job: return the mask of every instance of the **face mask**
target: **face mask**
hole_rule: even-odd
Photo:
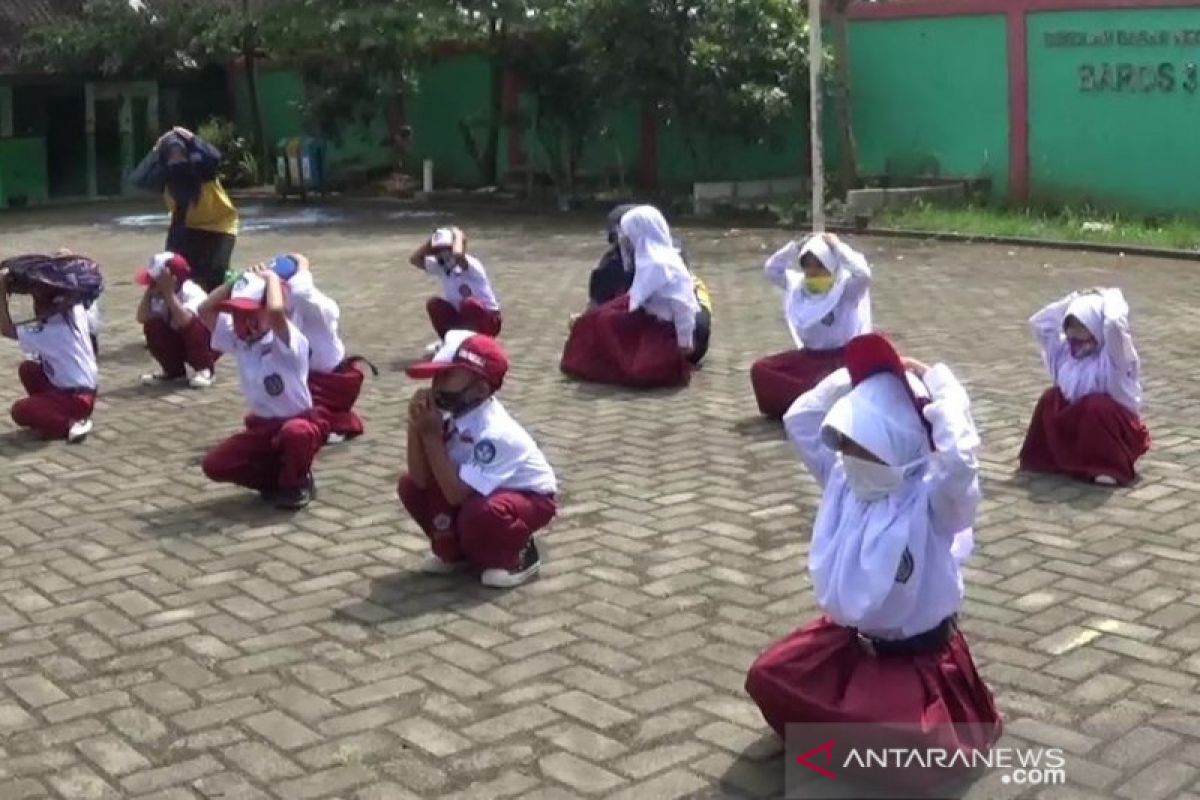
[[[433,402],[437,408],[453,416],[458,416],[474,407],[478,403],[465,391],[454,392],[433,390]]]
[[[847,482],[855,496],[866,503],[883,499],[901,487],[907,472],[924,461],[923,458],[904,465],[894,467],[843,454],[841,457]]]
[[[816,294],[824,294],[830,291],[834,283],[834,279],[832,275],[825,275],[823,276],[809,276],[804,278],[804,287],[809,293]]]
[[[1068,346],[1072,357],[1079,359],[1085,358],[1094,354],[1098,348],[1098,344],[1093,340],[1086,340],[1082,339],[1068,338]]]

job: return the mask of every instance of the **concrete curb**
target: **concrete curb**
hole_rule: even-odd
[[[1037,248],[1101,253],[1106,254],[1182,260],[1200,261],[1200,249],[1196,251],[1091,242],[1075,242],[1060,240],[1044,240],[1031,238],[902,229],[882,228],[860,228],[848,225],[829,225],[828,230],[840,234],[930,240],[952,242],[1023,246]]]

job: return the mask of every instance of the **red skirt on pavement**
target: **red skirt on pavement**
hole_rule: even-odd
[[[1136,478],[1136,462],[1150,448],[1150,434],[1142,419],[1107,394],[1099,393],[1085,396],[1073,403],[1068,402],[1059,388],[1053,386],[1043,394],[1034,412],[1020,456],[1021,469],[1032,472],[1064,474],[1078,479],[1091,481],[1100,476],[1109,476],[1120,485],[1131,484]]]
[[[641,311],[630,312],[628,294],[588,311],[576,320],[563,351],[560,367],[565,374],[587,381],[640,388],[686,386],[690,381],[693,367],[679,349],[673,325]]]
[[[856,632],[822,617],[768,647],[750,667],[745,686],[769,725],[783,738],[787,726],[805,724],[836,731],[842,725],[851,739],[869,736],[870,742],[856,744],[860,747],[883,748],[944,749],[949,752],[987,751],[1002,735],[1002,723],[991,693],[977,672],[964,636],[955,626],[944,645],[913,655],[875,655],[865,647]],[[966,775],[970,770],[946,772],[904,769],[881,774],[875,771],[862,776],[873,782],[878,779],[905,789],[926,789]]]
[[[813,350],[805,348],[788,351],[759,359],[751,367],[751,381],[760,412],[771,419],[781,419],[796,399],[813,388],[831,373],[844,366],[844,348],[825,350]]]

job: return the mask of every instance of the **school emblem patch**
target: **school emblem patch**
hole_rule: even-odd
[[[284,390],[284,382],[279,374],[270,374],[263,379],[264,387],[269,396],[274,397],[280,396]]]
[[[835,320],[835,315],[832,311],[824,317],[821,321],[822,324],[828,327],[833,325]]]
[[[496,454],[496,447],[490,440],[482,440],[475,445],[474,450],[474,458],[476,462],[486,465],[494,461]]]
[[[432,521],[432,524],[435,530],[442,531],[448,530],[451,526],[452,522],[450,515],[442,513],[435,516]]]
[[[459,289],[459,293],[462,298],[468,298],[472,296],[472,291],[469,285],[464,284],[460,284]]]
[[[895,578],[895,583],[906,584],[912,576],[915,568],[915,562],[910,550],[906,547],[901,557]]]

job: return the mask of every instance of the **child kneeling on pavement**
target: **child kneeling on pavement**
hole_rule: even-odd
[[[407,471],[399,480],[398,494],[407,511],[431,540],[431,551],[421,568],[428,574],[446,574],[467,567],[479,573],[482,585],[500,589],[518,586],[538,573],[541,561],[533,536],[556,516],[556,479],[552,469],[530,434],[511,417],[495,394],[501,387],[508,367],[507,357],[496,339],[470,331],[458,330],[447,332],[443,345],[429,362],[415,364],[406,371],[411,378],[432,378],[432,388],[417,390],[409,404]]]

